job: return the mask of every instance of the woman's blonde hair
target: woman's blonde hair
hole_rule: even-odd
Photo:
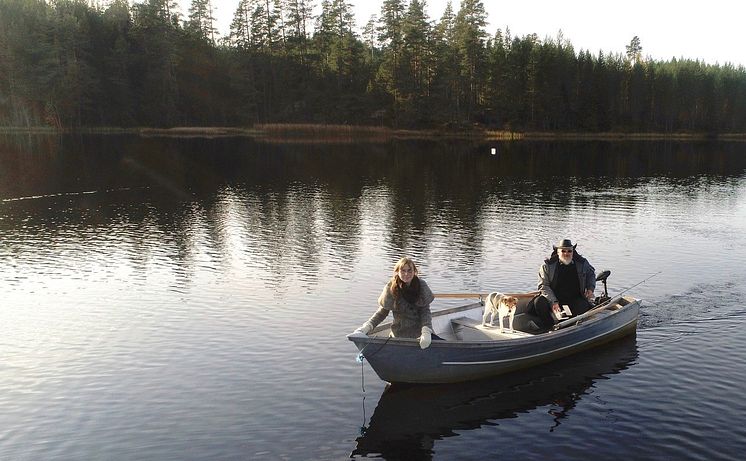
[[[399,276],[399,272],[405,265],[410,265],[414,273],[414,277],[413,281],[417,279],[418,271],[417,266],[411,258],[405,256],[400,259],[395,265],[393,270],[393,274],[390,285],[390,291],[394,297],[398,297],[400,291],[403,287],[404,283]],[[416,283],[417,287],[419,287],[419,283]]]

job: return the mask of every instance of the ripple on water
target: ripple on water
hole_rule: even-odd
[[[312,159],[334,166],[327,175],[302,153],[232,143],[229,153],[210,148],[209,161],[184,151],[185,165],[167,149],[147,153],[168,167],[142,161],[155,174],[188,191],[174,196],[150,189],[77,196],[18,194],[40,198],[2,203],[1,284],[4,296],[0,310],[0,407],[0,459],[183,459],[185,453],[195,459],[345,459],[357,445],[360,426],[391,432],[372,454],[387,450],[389,458],[486,459],[584,459],[591,453],[597,459],[726,459],[746,450],[743,430],[744,324],[742,261],[746,257],[743,167],[738,163],[719,174],[682,179],[659,171],[681,171],[681,160],[648,156],[662,163],[658,170],[633,174],[624,169],[628,153],[616,154],[615,167],[600,166],[610,176],[576,177],[524,171],[528,161],[559,161],[553,150],[545,159],[519,146],[512,171],[483,164],[477,154],[390,152],[378,144],[363,175],[339,174],[359,170],[362,156],[335,155],[332,150]],[[412,254],[435,292],[481,292],[494,289],[535,289],[537,266],[561,237],[572,237],[597,269],[611,268],[610,293],[624,290],[645,300],[633,353],[619,366],[602,366],[606,356],[598,350],[505,387],[501,381],[445,392],[428,388],[393,406],[413,410],[389,417],[384,385],[368,367],[355,363],[356,349],[344,336],[371,315],[396,258]],[[216,183],[179,177],[187,166],[215,173]],[[29,159],[22,154],[16,158],[54,187]],[[131,172],[114,170],[108,177],[127,178]],[[412,171],[426,179],[412,186]],[[447,161],[459,157],[459,169]]]

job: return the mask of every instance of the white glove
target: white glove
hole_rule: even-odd
[[[431,343],[431,337],[432,331],[428,326],[423,326],[421,330],[421,335],[419,339],[419,344],[421,349],[425,349],[429,347]]]
[[[371,321],[367,321],[353,332],[357,333],[361,333],[366,335],[372,331],[374,327],[373,326],[370,322]]]

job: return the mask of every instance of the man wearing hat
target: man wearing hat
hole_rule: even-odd
[[[556,322],[552,315],[552,311],[559,313],[563,305],[568,305],[574,316],[582,314],[589,310],[592,306],[596,281],[595,276],[595,270],[588,260],[575,251],[577,245],[572,243],[571,239],[563,239],[554,247],[552,252],[539,269],[539,279],[538,288],[542,294],[532,302],[534,312],[540,319],[539,328],[548,329]]]

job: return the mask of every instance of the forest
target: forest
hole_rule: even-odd
[[[359,28],[349,2],[337,0],[239,0],[229,31],[222,37],[217,33],[211,0],[193,0],[184,14],[174,0],[96,0],[0,0],[0,127],[48,127],[67,130],[96,127],[249,127],[258,124],[342,124],[414,129],[533,131],[537,132],[702,133],[746,133],[746,70],[741,66],[708,64],[695,60],[656,61],[645,57],[639,38],[631,37],[625,53],[607,54],[578,50],[558,32],[557,37],[512,36],[509,29],[487,32],[485,7],[481,0],[461,0],[457,6],[449,3],[441,17],[433,20],[425,13],[425,0],[383,0],[380,12]]]

